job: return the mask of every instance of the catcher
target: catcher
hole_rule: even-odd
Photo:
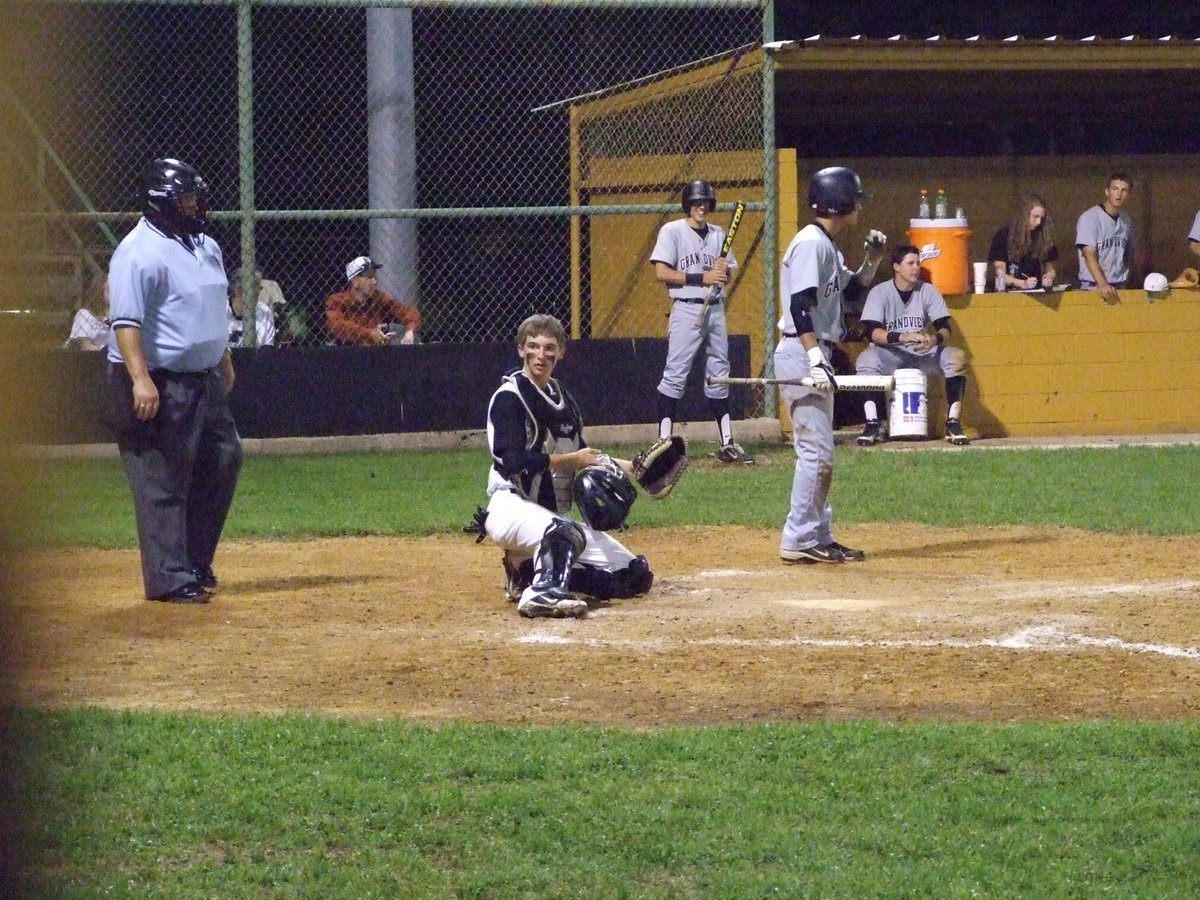
[[[668,451],[639,455],[640,461],[614,459],[585,444],[579,410],[571,395],[551,375],[566,351],[567,336],[557,318],[539,314],[522,321],[517,334],[517,351],[524,365],[506,376],[488,404],[487,437],[493,461],[489,474],[487,511],[477,510],[474,524],[466,529],[489,537],[503,549],[507,594],[523,617],[584,617],[589,605],[577,593],[603,600],[632,597],[649,592],[654,576],[645,557],[635,555],[605,530],[621,526],[637,495],[629,476],[640,469],[644,477],[652,472],[660,481],[652,487],[664,496],[687,462],[674,463]],[[584,523],[569,517],[573,499],[579,504]]]

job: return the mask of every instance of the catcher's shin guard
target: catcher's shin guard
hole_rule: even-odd
[[[630,598],[648,592],[653,582],[654,577],[645,556],[636,556],[625,568],[615,571],[609,571],[590,565],[581,565],[572,573],[572,587],[580,593],[595,597],[602,600]]]
[[[575,561],[586,546],[586,540],[582,527],[574,521],[563,518],[555,518],[544,534],[538,549],[535,576],[532,588],[537,593],[566,598],[571,596],[570,591],[571,571]]]

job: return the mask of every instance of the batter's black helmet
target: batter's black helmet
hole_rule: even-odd
[[[587,524],[595,530],[606,531],[618,527],[623,524],[637,496],[636,489],[624,472],[605,465],[587,466],[578,472],[573,484],[573,496],[581,515]]]
[[[176,159],[160,158],[149,164],[143,172],[142,183],[143,208],[146,213],[160,216],[173,228],[185,234],[198,235],[204,231],[207,223],[208,187],[202,176],[191,166]],[[186,194],[194,194],[197,206],[194,212],[185,212],[178,201]]]
[[[828,167],[817,172],[811,177],[808,193],[808,202],[810,207],[819,214],[844,215],[855,211],[859,198],[870,197],[864,190],[858,174],[851,169],[844,167]]]
[[[683,190],[681,203],[684,214],[690,213],[691,206],[706,200],[709,213],[715,210],[716,202],[715,191],[709,182],[702,180],[695,180],[688,183]]]

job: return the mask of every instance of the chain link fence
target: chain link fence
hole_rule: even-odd
[[[768,10],[765,0],[621,0],[545,3],[522,0],[343,0],[161,0],[157,2],[9,0],[0,14],[0,40],[11,61],[0,84],[3,170],[18,173],[18,189],[0,194],[3,305],[51,326],[60,344],[89,275],[103,270],[117,242],[136,221],[138,173],[151,158],[174,155],[195,165],[212,185],[212,230],[224,251],[231,282],[253,290],[252,269],[280,286],[285,301],[275,307],[278,344],[326,344],[325,297],[346,287],[345,263],[365,253],[382,263],[381,286],[423,313],[423,342],[510,341],[521,318],[535,311],[556,313],[580,337],[665,335],[667,295],[653,280],[648,255],[657,227],[679,213],[679,187],[694,177],[713,181],[722,212],[739,199],[752,204],[734,251],[744,265],[732,299],[746,310],[731,328],[761,343],[765,284],[761,262],[765,190],[764,91],[759,47]]]

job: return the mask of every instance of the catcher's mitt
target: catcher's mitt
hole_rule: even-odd
[[[1186,267],[1176,279],[1167,285],[1171,288],[1181,288],[1194,289],[1200,286],[1200,274],[1195,267]]]
[[[669,494],[688,465],[687,440],[679,434],[657,439],[648,449],[637,454],[631,461],[635,479],[645,492],[653,499],[661,499]]]

